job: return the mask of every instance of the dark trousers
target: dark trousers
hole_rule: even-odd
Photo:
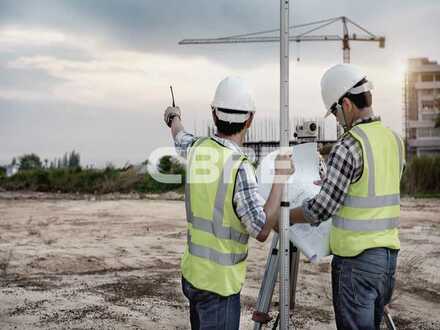
[[[337,328],[340,329],[361,330],[380,329],[380,324],[382,320],[384,312],[384,306],[390,302],[395,282],[395,274],[398,250],[392,250],[385,248],[375,248],[367,250],[355,257],[344,257],[334,256],[332,262],[332,280],[333,302]]]
[[[184,294],[190,303],[190,314],[191,330],[239,330],[240,314],[240,293],[225,297],[221,296],[214,293],[198,289],[194,287],[182,277],[182,289]]]

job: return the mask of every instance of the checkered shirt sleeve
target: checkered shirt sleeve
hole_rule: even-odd
[[[363,168],[362,151],[360,143],[348,134],[335,144],[329,156],[327,164],[327,172],[322,184],[320,191],[314,198],[305,200],[303,204],[303,208],[306,221],[316,225],[331,218],[340,208],[348,191],[351,182],[358,180],[362,173]]]
[[[244,161],[239,168],[235,185],[235,190],[233,199],[233,203],[237,214],[250,236],[256,238],[261,231],[266,222],[266,215],[264,211],[264,207],[265,201],[259,192],[254,168],[252,166],[248,161]]]
[[[175,149],[179,156],[180,156],[186,159],[188,155],[188,152],[189,148],[194,142],[197,138],[192,134],[188,133],[184,131],[180,131],[176,136],[174,140]]]

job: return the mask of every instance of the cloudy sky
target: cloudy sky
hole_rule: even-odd
[[[87,0],[0,0],[0,164],[10,163],[13,156],[34,152],[50,160],[74,149],[80,152],[83,165],[92,164],[103,166],[107,161],[119,166],[127,162],[136,163],[145,160],[155,148],[172,145],[169,132],[162,122],[163,109],[170,104],[169,85],[174,85],[177,104],[182,108],[185,125],[190,132],[210,120],[209,106],[217,83],[226,75],[238,75],[248,80],[254,90],[258,110],[257,119],[277,118],[279,110],[279,49],[277,44],[253,44],[178,46],[177,42],[184,38],[199,38],[223,36],[277,28],[279,24],[279,1],[255,0]],[[365,68],[374,84],[374,109],[391,128],[401,132],[402,77],[406,58],[411,57],[427,57],[440,61],[440,0],[377,0],[361,1],[339,0],[335,1],[291,0],[291,22],[296,24],[345,15],[377,35],[386,35],[386,49],[379,49],[377,43],[352,43],[351,61]],[[319,83],[323,71],[330,65],[342,62],[341,44],[332,42],[295,44],[291,46],[291,115],[305,117],[319,117],[324,111],[320,96]],[[341,25],[322,31],[326,34],[340,33]]]

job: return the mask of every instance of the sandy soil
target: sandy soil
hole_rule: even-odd
[[[56,198],[20,196],[2,193],[0,197],[0,329],[189,329],[188,305],[180,289],[179,264],[185,241],[184,205],[182,201],[170,200],[132,200],[128,198],[99,200],[76,200]],[[398,283],[391,308],[399,329],[440,329],[440,200],[423,200],[405,199],[402,203],[401,251],[399,261]],[[295,315],[292,320],[297,329],[335,329],[331,300],[330,273],[330,257],[315,266],[301,258]],[[262,244],[253,240],[250,244],[247,281],[242,293],[241,329],[252,329],[251,316],[261,282],[270,241]]]

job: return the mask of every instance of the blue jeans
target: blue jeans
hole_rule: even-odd
[[[219,295],[214,293],[198,289],[194,287],[182,277],[182,289],[184,294],[190,303],[190,314],[191,330],[238,330],[240,321],[240,293],[225,297]]]
[[[337,328],[340,329],[361,330],[380,329],[380,324],[382,320],[384,311],[384,306],[390,302],[395,282],[395,274],[398,250],[392,250],[385,248],[376,248],[363,251],[360,255],[353,257],[344,257],[334,256],[332,262],[332,280],[333,302]]]

